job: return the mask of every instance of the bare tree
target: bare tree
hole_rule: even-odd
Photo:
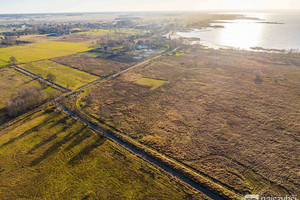
[[[17,59],[13,56],[11,56],[9,62],[9,63],[13,64],[17,64],[18,63]]]
[[[48,74],[47,75],[47,80],[51,82],[54,82],[56,80],[56,76],[50,73]]]
[[[9,100],[6,103],[6,108],[10,116],[16,116],[27,111],[28,110],[40,104],[43,99],[44,95],[42,91],[41,87],[35,86],[28,86],[20,89],[16,92],[11,95]]]

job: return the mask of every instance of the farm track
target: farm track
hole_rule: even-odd
[[[107,137],[121,145],[159,168],[160,168],[176,177],[193,188],[201,192],[207,196],[212,199],[219,200],[225,199],[213,191],[197,183],[190,178],[189,178],[182,173],[174,169],[161,161],[157,160],[152,156],[140,150],[136,147],[126,142],[103,130],[99,127],[93,123],[87,120],[82,118],[69,110],[65,108],[60,104],[56,103],[56,106],[61,109],[66,113],[79,120],[83,123],[97,131],[103,133]],[[79,88],[75,90],[71,91],[59,85],[49,81],[37,75],[26,70],[16,66],[11,66],[15,69],[21,72],[33,77],[41,80],[47,84],[66,92],[60,96],[42,105],[37,108],[26,113],[19,117],[4,124],[0,126],[0,129],[18,121],[27,116],[54,102],[58,102],[60,100],[74,94],[87,88],[102,82],[115,78],[128,71],[143,65],[150,61],[154,60],[161,57],[165,52],[160,55],[154,57],[132,66],[124,70],[110,76],[103,78],[97,80],[93,82]]]

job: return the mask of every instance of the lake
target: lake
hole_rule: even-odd
[[[177,34],[183,37],[190,38],[200,38],[202,44],[212,47],[216,47],[220,46],[231,47],[249,50],[252,47],[262,47],[268,49],[300,49],[300,13],[221,13],[224,14],[242,14],[249,17],[259,18],[259,20],[220,20],[210,25],[220,25],[225,27],[223,28],[212,28],[196,29],[189,32],[178,32]],[[265,23],[268,22],[277,22],[277,24],[273,23]]]

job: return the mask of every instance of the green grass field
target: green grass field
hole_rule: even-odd
[[[7,61],[9,61],[9,57],[14,56],[17,60],[17,61],[22,63],[52,58],[60,56],[64,56],[68,55],[89,50],[90,48],[89,49],[90,44],[86,43],[81,43],[61,42],[49,41],[45,41],[45,42],[29,44],[21,46],[15,46],[3,48],[0,49],[0,60]]]
[[[8,64],[8,63],[1,60],[0,61],[0,67],[2,67]]]
[[[41,75],[43,78],[47,78],[47,74],[51,73],[52,74],[56,76],[55,83],[67,88],[72,89],[70,90],[76,89],[90,82],[95,81],[98,77],[69,67],[64,65],[59,64],[55,62],[47,60],[41,60],[43,61],[39,61],[25,64],[20,66],[21,67],[33,73]]]
[[[91,199],[200,199],[200,197],[188,188],[180,183],[169,175],[165,173],[131,153],[122,147],[100,135],[76,120],[67,116],[59,111],[55,111],[52,107],[46,110],[37,112],[10,126],[0,131],[0,199]]]
[[[138,80],[134,83],[140,84],[138,85],[150,86],[152,87],[151,90],[154,90],[159,87],[166,83],[168,81],[154,79],[148,78],[142,78]]]

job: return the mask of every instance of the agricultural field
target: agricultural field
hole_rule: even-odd
[[[8,61],[11,56],[15,57],[19,63],[24,63],[29,62],[46,59],[52,58],[54,57],[70,55],[76,53],[86,51],[90,49],[89,46],[91,45],[87,43],[58,42],[56,41],[43,41],[45,42],[35,43],[29,44],[21,46],[15,46],[3,48],[0,48],[0,60],[7,61]]]
[[[47,60],[43,60],[41,61],[33,62],[22,65],[19,66],[33,73],[38,74],[42,77],[46,79],[48,74],[52,74],[55,76],[54,83],[55,83],[71,90],[77,89],[78,88],[90,82],[94,81],[98,79],[98,77],[72,68],[64,65],[59,64],[55,62]]]
[[[6,116],[5,107],[6,102],[14,92],[15,92],[19,89],[28,86],[38,86],[41,84],[36,80],[35,80],[31,77],[23,74],[11,68],[4,68],[0,69],[0,89],[1,87],[0,94],[0,124],[1,124],[10,117]],[[61,92],[51,87],[45,87],[43,91],[48,95],[44,98],[46,98],[50,96],[57,96],[61,94]]]
[[[0,199],[76,199],[193,199],[207,199],[165,172],[155,167],[127,150],[84,125],[78,121],[51,107],[47,107],[18,121],[11,125],[0,130]]]
[[[100,84],[91,88],[80,101],[80,107],[92,117],[97,119],[138,141],[193,168],[197,172],[201,174],[239,194],[258,194],[273,195],[299,194],[299,145],[300,116],[299,112],[300,104],[300,70],[298,61],[281,54],[265,54],[245,51],[223,50],[206,50],[195,47],[184,49],[184,54],[180,56],[165,56],[124,74],[112,80]],[[76,100],[70,98],[67,102],[75,104]],[[162,83],[157,80],[167,81]]]
[[[61,57],[57,57],[50,60],[72,67],[82,71],[86,72],[103,77],[113,74],[123,69],[127,68],[127,65],[122,63],[106,60],[98,58],[92,58],[86,55],[82,54],[83,55],[77,54]]]

